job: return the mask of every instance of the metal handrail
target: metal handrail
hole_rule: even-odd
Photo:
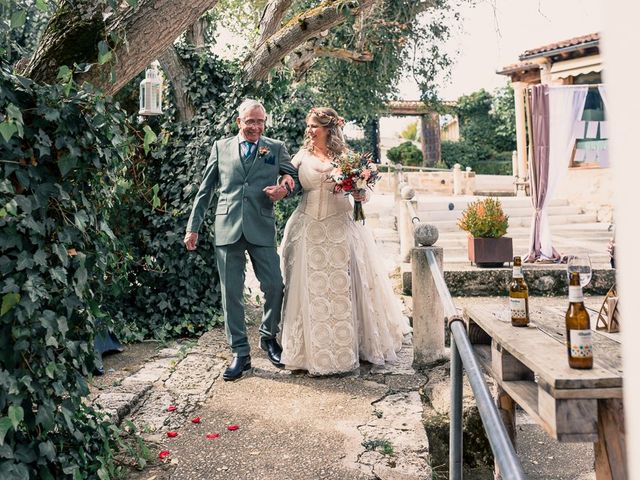
[[[476,400],[476,404],[494,455],[502,476],[505,480],[525,480],[525,476],[519,459],[495,405],[468,337],[462,320],[457,311],[433,251],[427,250],[425,254],[435,285],[440,297],[451,334],[451,381],[450,458],[449,480],[462,480],[462,400],[463,396],[462,373],[463,365],[467,373],[467,376]]]
[[[410,214],[412,218],[412,223],[415,224],[420,222],[420,218],[418,216],[413,204],[410,201],[406,203]]]

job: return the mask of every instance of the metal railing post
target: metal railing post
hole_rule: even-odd
[[[449,474],[451,480],[462,480],[462,411],[463,389],[462,371],[464,367],[473,392],[477,407],[495,459],[504,480],[525,480],[525,476],[513,445],[494,402],[466,331],[466,327],[454,304],[433,250],[425,249],[425,255],[434,281],[434,285],[439,295],[451,334],[451,357],[450,364],[451,392]]]
[[[450,362],[451,396],[450,430],[449,475],[450,480],[462,480],[463,476],[462,469],[463,428],[462,424],[463,398],[463,391],[462,362],[457,349],[455,340],[451,338],[451,358]]]

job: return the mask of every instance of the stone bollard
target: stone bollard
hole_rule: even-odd
[[[435,361],[445,357],[445,334],[444,311],[426,256],[426,251],[431,251],[435,254],[436,262],[443,275],[443,249],[434,245],[439,235],[436,226],[420,223],[415,227],[415,236],[418,246],[412,249],[411,256],[411,267],[412,271],[411,280],[413,311],[413,331],[414,367],[423,367]]]
[[[453,195],[458,196],[462,194],[463,190],[463,173],[461,169],[461,165],[457,163],[453,165]]]
[[[402,164],[397,163],[394,164],[393,183],[394,191],[393,189],[394,195],[394,201],[396,204],[400,201],[401,195],[401,190],[402,186],[401,184],[403,181]]]
[[[400,256],[401,262],[406,263],[410,262],[411,249],[415,246],[414,227],[412,220],[412,215],[409,209],[409,203],[413,206],[415,211],[417,207],[417,201],[413,200],[415,193],[414,189],[408,186],[404,186],[401,191],[401,203],[399,211],[398,228],[400,243]]]

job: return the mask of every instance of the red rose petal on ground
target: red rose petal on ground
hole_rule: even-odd
[[[206,438],[210,439],[219,438],[220,436],[220,434],[216,433],[211,433],[213,434],[208,434],[207,433]]]
[[[229,425],[228,427],[227,425],[227,430],[232,431],[238,430],[240,427],[237,425]]]
[[[174,431],[170,431],[166,432],[167,437],[172,438],[177,437],[178,435],[178,433]]]
[[[196,417],[191,420],[193,422],[191,423],[197,424],[201,423],[201,419],[200,417]]]
[[[170,453],[168,450],[164,450],[159,453],[159,458],[164,459],[162,458],[166,458]]]
[[[170,412],[172,412],[178,409],[177,408],[175,405],[170,405],[167,407],[167,411]]]

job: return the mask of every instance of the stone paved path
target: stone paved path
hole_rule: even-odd
[[[411,368],[412,352],[410,343],[403,348],[400,362],[393,366],[380,367],[364,364],[355,372],[342,376],[316,377],[274,368],[258,348],[257,328],[255,320],[250,327],[253,372],[235,382],[223,382],[221,376],[230,355],[221,329],[207,333],[189,348],[162,348],[137,370],[99,393],[94,400],[117,418],[132,420],[151,446],[152,466],[130,477],[134,479],[309,479],[422,479],[431,478],[427,462],[428,446],[422,422],[422,405],[418,390],[427,380]],[[165,462],[157,459],[158,452],[167,449],[170,453]],[[249,308],[251,318],[259,318],[259,308]],[[178,431],[178,437],[167,438],[167,431]],[[209,433],[219,433],[220,437],[212,439],[205,438]],[[167,412],[168,405],[178,406],[175,412]],[[111,357],[105,357],[105,367],[110,368]],[[235,431],[226,430],[232,424],[241,427]],[[190,421],[195,417],[202,418],[198,425]]]

